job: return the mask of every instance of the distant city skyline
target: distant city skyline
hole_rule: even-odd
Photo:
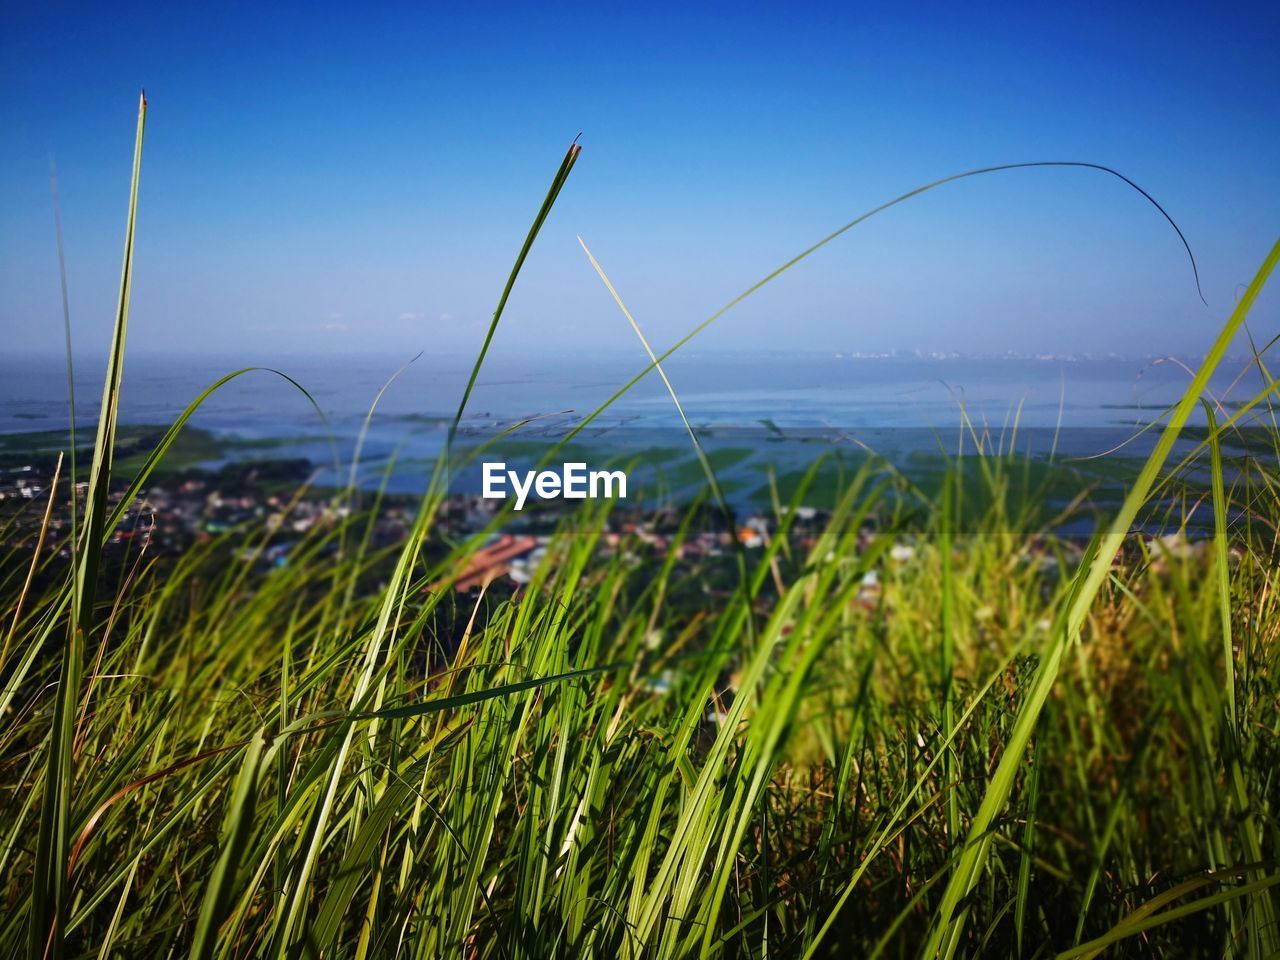
[[[56,4],[6,9],[0,21],[0,120],[9,137],[0,159],[0,327],[12,355],[53,353],[62,348],[61,310],[49,188],[50,156],[58,168],[77,353],[104,349],[114,306],[137,91],[145,85],[151,105],[144,163],[129,351],[134,354],[203,353],[282,365],[290,356],[475,351],[513,258],[567,143],[581,131],[584,152],[524,270],[493,351],[623,355],[639,346],[574,239],[586,239],[657,349],[667,346],[751,284],[851,217],[928,181],[978,166],[1031,160],[1084,160],[1112,166],[1147,189],[1180,225],[1197,256],[1207,307],[1200,300],[1179,238],[1138,193],[1098,171],[1009,170],[946,186],[868,221],[740,304],[689,345],[689,350],[801,350],[834,353],[936,352],[1153,355],[1203,351],[1275,237],[1280,220],[1280,124],[1271,94],[1279,80],[1280,16],[1272,5],[1146,9],[887,7],[662,6],[631,14],[591,7],[483,7],[483,14],[431,8],[220,7],[175,18],[145,3],[120,11]],[[1265,292],[1250,321],[1261,343],[1280,330],[1280,294]]]

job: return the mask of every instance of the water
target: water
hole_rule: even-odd
[[[969,439],[986,429],[993,445],[1012,441],[1015,422],[1019,446],[1083,456],[1104,452],[1179,399],[1192,375],[1177,363],[1114,358],[1090,360],[855,358],[833,354],[685,354],[675,356],[664,365],[691,421],[703,431],[708,447],[747,448],[795,449],[783,459],[796,464],[815,453],[814,439],[872,447],[904,458],[914,450],[955,446],[963,413],[974,424]],[[223,387],[206,401],[189,423],[228,441],[226,456],[304,456],[318,463],[349,463],[358,433],[379,389],[400,365],[395,359],[360,356],[293,360],[283,369],[309,391],[321,413],[287,381],[266,372],[250,372]],[[486,364],[469,404],[462,437],[472,443],[525,419],[504,450],[515,460],[532,458],[644,368],[643,357],[497,357]],[[373,475],[393,452],[400,459],[392,487],[414,489],[440,448],[470,371],[471,359],[460,356],[421,356],[388,387],[374,414],[361,458]],[[139,358],[127,360],[121,403],[121,423],[168,425],[200,391],[236,366],[212,357]],[[615,403],[583,436],[605,459],[643,450],[689,450],[687,437],[662,381],[652,373]],[[8,358],[0,362],[0,433],[65,430],[68,422],[64,360]],[[1262,389],[1260,375],[1243,361],[1225,364],[1211,386],[1220,399],[1243,401]],[[86,434],[95,422],[103,370],[82,362],[77,368],[77,419]],[[1145,440],[1125,450],[1141,453]]]
[[[1052,427],[1060,412],[1065,426],[1100,426],[1136,420],[1177,400],[1191,376],[1175,363],[1120,359],[1063,361],[1003,359],[853,359],[836,355],[694,354],[671,357],[664,365],[693,421],[745,424],[768,418],[782,426],[948,426],[957,422],[961,397],[972,418],[999,423],[1020,404],[1024,424]],[[584,415],[644,367],[643,358],[519,358],[495,356],[486,364],[468,408],[472,417],[517,418],[571,410]],[[194,422],[210,429],[285,436],[316,428],[320,422],[303,396],[276,377],[254,372],[223,388],[206,403]],[[169,423],[204,388],[236,366],[216,358],[140,358],[127,360],[122,397],[122,423]],[[60,429],[67,425],[65,366],[61,358],[0,359],[0,433]],[[380,387],[400,364],[391,358],[337,357],[292,361],[280,368],[308,389],[335,427],[361,421]],[[378,405],[382,420],[452,416],[470,371],[470,360],[464,356],[422,357],[406,369]],[[671,399],[653,374],[617,402],[613,416],[675,423]],[[103,370],[81,362],[76,381],[80,418],[95,416]],[[1262,386],[1254,370],[1231,393],[1239,400]],[[1240,371],[1243,363],[1226,364],[1213,385],[1221,391]]]

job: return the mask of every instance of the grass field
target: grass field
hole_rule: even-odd
[[[266,575],[224,558],[265,543],[265,529],[238,528],[163,562],[143,551],[108,570],[101,551],[120,515],[108,492],[144,486],[184,421],[127,470],[114,463],[146,104],[140,112],[121,292],[100,420],[75,523],[72,557],[15,540],[1,571],[0,815],[1,941],[6,956],[380,957],[1273,956],[1280,950],[1280,576],[1273,380],[1249,403],[1201,407],[1201,393],[1280,257],[1277,243],[1233,311],[1119,507],[1080,545],[1022,523],[1021,460],[1009,454],[969,456],[900,529],[904,478],[873,459],[847,478],[820,529],[802,542],[789,535],[807,481],[791,483],[765,546],[733,554],[729,588],[708,593],[700,570],[646,556],[639,541],[601,550],[612,505],[589,502],[563,521],[532,581],[516,591],[463,594],[448,588],[490,531],[452,540],[438,526],[447,491],[432,481],[401,544],[375,548],[367,536],[377,500],[307,535],[289,564]],[[508,278],[475,369],[478,373],[524,260],[579,154],[570,149]],[[1130,533],[1139,514],[1174,534],[1196,515],[1205,536],[1182,550]],[[1194,452],[1208,486],[1191,489],[1177,436],[1193,417],[1202,426]],[[1247,421],[1257,455],[1224,463],[1222,440]],[[693,536],[707,511],[691,507],[674,538]],[[63,482],[50,509],[69,509]]]

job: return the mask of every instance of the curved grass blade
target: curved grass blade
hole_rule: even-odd
[[[327,419],[315,399],[300,383],[281,371],[266,367],[246,367],[223,376],[206,388],[191,402],[168,429],[157,445],[148,456],[108,519],[98,541],[102,542],[109,537],[147,481],[180,434],[187,422],[209,396],[226,384],[247,373],[258,371],[270,373],[285,380],[303,394],[325,425],[334,459],[335,476],[339,470],[338,458],[332,434]]]
[[[563,672],[549,676],[528,679],[485,690],[479,690],[426,701],[351,713],[350,719],[401,719],[420,716],[469,705],[569,680],[616,672],[631,667],[631,663],[615,663]]]
[[[1184,918],[1242,897],[1265,895],[1265,891],[1280,883],[1280,874],[1271,874],[1260,879],[1191,902],[1163,912],[1152,912],[1154,908],[1151,903],[1140,907],[1105,935],[1058,954],[1055,960],[1091,960],[1108,948],[1139,934],[1175,920]],[[1172,892],[1180,895],[1210,882],[1202,877],[1181,885]],[[1168,894],[1160,898],[1166,903]],[[1269,952],[1266,956],[1275,956]]]
[[[738,304],[803,260],[860,224],[897,205],[936,188],[968,178],[994,173],[1029,168],[1080,168],[1098,171],[1119,179],[1136,191],[1151,204],[1172,227],[1188,255],[1198,296],[1204,302],[1197,265],[1189,243],[1178,225],[1167,212],[1149,193],[1128,177],[1107,166],[1083,161],[1032,161],[979,168],[952,175],[921,186],[867,211],[837,229],[802,251],[749,287],[701,322],[609,397],[568,434],[566,441],[570,440],[654,369],[656,362],[664,361]]]

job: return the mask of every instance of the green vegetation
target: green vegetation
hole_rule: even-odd
[[[151,473],[151,477],[167,477],[234,456],[240,460],[250,453],[277,454],[293,442],[284,438],[249,438],[215,434],[208,430],[187,426],[177,435]],[[0,468],[13,468],[40,458],[47,461],[66,449],[67,437],[66,431],[37,431],[17,434],[0,435]],[[116,435],[115,467],[121,475],[132,476],[144,467],[150,454],[164,439],[168,426],[128,425],[121,424]],[[94,449],[88,445],[77,450],[79,456],[91,459]]]
[[[777,488],[772,534],[761,548],[737,550],[728,588],[706,591],[708,570],[676,559],[707,513],[690,508],[662,557],[632,538],[603,550],[612,505],[589,502],[564,521],[528,585],[465,596],[447,586],[506,517],[460,541],[439,527],[447,496],[437,481],[425,490],[406,539],[391,550],[370,545],[375,502],[305,534],[288,565],[268,573],[224,557],[263,549],[267,531],[248,527],[209,540],[164,564],[139,551],[118,575],[102,567],[102,548],[125,509],[107,497],[120,470],[116,408],[123,366],[145,102],[140,112],[123,277],[111,359],[73,558],[33,549],[0,566],[3,609],[0,860],[4,902],[0,946],[11,956],[379,957],[1000,956],[1273,956],[1279,948],[1280,575],[1275,447],[1227,471],[1223,447],[1244,416],[1269,408],[1276,381],[1241,409],[1211,411],[1192,460],[1171,455],[1208,379],[1280,257],[1271,250],[1113,516],[1085,545],[1024,523],[1026,462],[1010,454],[972,456],[941,477],[906,526],[907,480],[874,457],[842,476],[820,530],[791,535],[821,465]],[[1212,515],[1206,547],[1162,545],[1129,532],[1143,508],[1176,534],[1195,513]],[[563,161],[503,292],[486,348],[525,258],[578,157],[575,146]],[[185,415],[137,467],[129,492],[141,489],[181,432]],[[1211,474],[1210,495],[1183,501],[1177,483],[1193,462]]]

